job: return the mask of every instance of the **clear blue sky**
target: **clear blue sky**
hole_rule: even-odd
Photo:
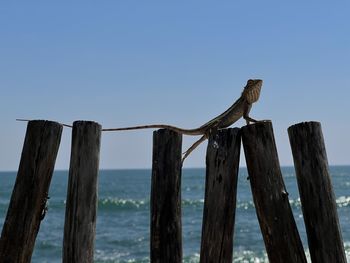
[[[350,5],[348,1],[271,1],[32,1],[20,3],[16,1],[5,1],[0,6],[0,170],[17,170],[26,127],[26,123],[16,122],[15,118],[46,119],[69,123],[79,119],[94,120],[102,124],[104,128],[153,123],[167,123],[189,128],[198,126],[225,110],[239,96],[247,78],[263,78],[264,84],[260,100],[253,108],[250,115],[258,119],[272,119],[281,165],[291,165],[292,161],[287,132],[288,126],[303,121],[316,120],[322,123],[330,164],[350,164],[350,126],[349,122],[350,112]],[[103,134],[100,168],[142,168],[151,166],[152,134],[150,130]],[[63,135],[56,168],[65,169],[69,168],[71,130],[65,129]],[[202,145],[186,162],[185,167],[204,167],[206,144]],[[197,137],[185,137],[183,149],[188,147]],[[245,122],[239,121],[236,126],[242,126]],[[246,166],[242,158],[241,166]]]

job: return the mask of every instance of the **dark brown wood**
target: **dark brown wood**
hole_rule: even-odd
[[[182,263],[182,235],[181,212],[181,155],[182,135],[166,129],[161,129],[153,133],[153,151],[152,174],[151,197],[151,252],[151,263]]]
[[[208,143],[206,159],[206,177],[205,198],[203,215],[202,238],[201,244],[200,263],[218,262],[223,263],[232,263],[233,243],[233,237],[236,203],[237,187],[240,153],[241,138],[238,127],[231,129],[224,129],[210,135]]]
[[[19,168],[14,188],[12,194],[5,222],[2,231],[0,242],[0,261],[4,263],[18,263],[31,262],[31,258],[40,224],[45,215],[49,188],[60,143],[62,130],[62,125],[55,122],[41,120],[29,121],[28,123]]]
[[[295,263],[300,262],[307,263],[306,258],[289,202],[287,191],[284,184],[280,168],[276,146],[271,122],[261,122],[252,125],[248,125],[242,128],[242,139],[254,202],[262,234],[270,263]]]
[[[328,163],[324,141],[320,122],[304,122],[289,127],[288,132],[293,155],[298,184],[308,239],[309,248],[312,262],[328,263],[329,262],[345,263],[346,259],[337,211],[336,203],[328,167]]]
[[[70,163],[68,188],[66,206],[64,233],[63,252],[63,263],[92,263],[94,254],[94,246],[96,222],[97,196],[97,186],[99,163],[101,132],[101,127],[98,123],[87,121],[77,121],[73,123],[72,139],[71,158]]]

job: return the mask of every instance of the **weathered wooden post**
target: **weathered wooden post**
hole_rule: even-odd
[[[49,188],[60,143],[62,130],[62,125],[55,122],[40,120],[36,120],[28,122],[27,129],[18,172],[7,214],[2,231],[0,242],[0,261],[4,263],[18,263],[31,262],[31,258],[40,224],[45,215]]]
[[[153,151],[152,174],[151,197],[151,252],[151,263],[182,263],[182,235],[181,212],[181,157],[182,135],[166,129],[161,129],[153,133]]]
[[[69,174],[68,190],[67,194],[63,246],[63,262],[68,263],[93,263],[97,203],[97,184],[98,178],[99,160],[101,133],[101,126],[97,123],[89,121],[77,121],[73,123],[72,139],[71,156]]]
[[[289,263],[307,262],[303,248],[293,216],[281,172],[271,122],[262,122],[249,125],[242,128],[242,139],[252,191],[257,214],[264,241],[270,263]]]
[[[302,206],[308,239],[309,248],[312,262],[329,262],[346,263],[346,259],[338,217],[336,203],[328,167],[328,163],[324,141],[320,123],[316,122],[304,122],[291,126],[288,130],[293,156]]]
[[[236,201],[238,173],[239,167],[240,151],[241,137],[238,128],[220,130],[216,133],[210,135],[208,143],[206,159],[206,175],[205,198],[203,216],[202,236],[200,260],[201,263],[212,263],[210,262],[232,263],[233,241]]]

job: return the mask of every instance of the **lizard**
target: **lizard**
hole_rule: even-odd
[[[103,131],[121,131],[142,129],[157,128],[162,128],[167,129],[186,135],[202,135],[202,137],[191,146],[188,150],[183,153],[182,164],[187,157],[188,157],[190,153],[204,141],[209,137],[209,134],[216,130],[226,128],[230,126],[241,118],[243,117],[246,121],[247,125],[251,123],[260,122],[248,116],[254,102],[258,101],[260,94],[263,81],[260,79],[249,79],[240,96],[226,111],[209,121],[201,126],[197,128],[191,129],[185,129],[170,125],[162,124],[156,124],[137,126],[119,128],[103,129]]]

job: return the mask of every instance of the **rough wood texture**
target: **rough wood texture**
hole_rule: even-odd
[[[152,175],[151,198],[151,263],[182,263],[182,236],[181,213],[181,155],[182,135],[166,129],[161,129],[153,133],[153,152]]]
[[[336,203],[330,176],[329,174],[327,156],[320,123],[316,122],[305,122],[291,126],[288,130],[294,161],[304,218],[308,239],[308,241],[312,262],[322,262],[326,263],[330,262],[345,263],[346,260],[337,212]]]
[[[242,139],[253,196],[255,206],[266,249],[270,263],[295,263],[300,262],[307,263],[303,248],[293,216],[281,172],[271,122],[261,122],[255,124],[246,126],[242,128]]]
[[[2,232],[0,242],[0,261],[4,263],[15,263],[31,262],[31,257],[34,247],[36,237],[40,227],[40,223],[44,216],[46,211],[46,204],[48,193],[61,138],[62,129],[62,125],[49,121],[39,120],[28,122],[27,129],[18,172],[16,180]]]
[[[223,263],[232,263],[233,241],[233,235],[235,216],[237,185],[238,174],[240,154],[240,148],[241,140],[238,128],[221,130],[210,136],[208,143],[206,159],[206,177],[205,198],[203,216],[202,237],[201,246],[200,263],[218,262]]]
[[[93,263],[96,220],[97,198],[97,186],[99,162],[101,127],[98,123],[86,121],[77,121],[73,123],[72,139],[71,158],[70,163],[68,188],[66,206],[64,233],[63,252],[63,262],[68,263]]]

